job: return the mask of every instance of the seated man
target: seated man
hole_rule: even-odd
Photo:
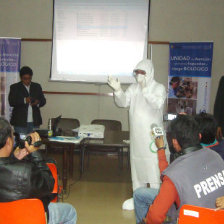
[[[153,202],[159,191],[159,189],[154,188],[150,188],[142,187],[137,189],[133,192],[134,206],[135,210],[136,222],[138,224],[142,223],[143,218],[145,218],[147,214],[148,210],[150,206]]]
[[[199,131],[201,134],[201,145],[202,145],[211,149],[215,151],[224,159],[224,140],[219,141],[218,142],[216,138],[217,128],[217,123],[215,119],[212,115],[205,113],[201,113],[197,115],[196,114],[195,119],[199,126]]]
[[[162,137],[156,139],[156,144],[158,148],[158,157],[160,165],[160,170],[162,173],[162,184],[159,193],[150,207],[144,222],[148,224],[156,224],[163,223],[168,216],[169,218],[169,223],[176,223],[180,208],[184,204],[190,204],[204,207],[215,208],[215,200],[224,194],[224,187],[222,184],[224,176],[224,163],[220,156],[215,152],[211,150],[202,149],[199,138],[200,135],[198,125],[194,118],[188,115],[178,115],[178,117],[172,121],[170,126],[172,141],[175,150],[179,155],[179,157],[173,161],[171,165],[167,164],[164,149],[164,142]],[[164,171],[161,168],[165,167],[165,163],[167,167]]]
[[[50,203],[51,195],[54,185],[54,180],[48,167],[42,157],[37,147],[35,147],[34,143],[40,140],[39,134],[35,133],[30,134],[32,141],[31,146],[25,141],[25,148],[21,149],[17,148],[13,153],[14,138],[13,137],[13,131],[8,121],[0,117],[0,202],[7,202],[21,199],[32,198],[38,198],[44,203],[45,210],[48,214],[48,223],[51,224],[58,223],[75,224],[77,219],[76,211],[71,205],[64,203]]]

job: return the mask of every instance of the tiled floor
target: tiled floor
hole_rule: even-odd
[[[74,178],[69,180],[69,186],[67,195],[64,196],[64,201],[72,204],[76,208],[78,216],[78,224],[118,224],[135,223],[135,218],[134,211],[126,211],[122,210],[122,205],[123,201],[131,197],[132,192],[130,172],[125,163],[123,170],[119,169],[118,164],[117,156],[95,155],[90,155],[90,160],[89,167],[85,166],[85,171],[81,179],[79,179],[79,168],[78,155],[74,155]],[[58,154],[56,155],[49,155],[57,160],[60,171],[61,172],[62,155]]]

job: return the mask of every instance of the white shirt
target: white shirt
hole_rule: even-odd
[[[32,107],[29,103],[28,110],[27,122],[33,122],[33,116]],[[30,90],[30,85],[28,86],[24,85],[28,92],[29,94]],[[26,97],[24,100],[25,104],[26,102]]]

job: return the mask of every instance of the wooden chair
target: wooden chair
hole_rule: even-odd
[[[89,155],[92,154],[115,154],[118,156],[119,164],[120,168],[123,168],[123,149],[119,149],[119,151],[117,148],[109,147],[103,148],[105,147],[88,147],[87,145],[86,150],[86,151],[88,158],[87,162],[89,167]],[[96,120],[92,120],[91,124],[95,124],[104,125],[105,127],[105,132],[108,131],[121,131],[122,129],[122,125],[120,121],[115,120],[99,119],[94,119]]]
[[[0,224],[47,224],[44,207],[42,201],[38,199],[23,199],[19,200],[10,202],[0,202]]]
[[[193,205],[183,205],[180,210],[178,224],[223,224],[224,222],[224,210],[219,210],[217,211],[214,209],[207,208],[195,206]]]

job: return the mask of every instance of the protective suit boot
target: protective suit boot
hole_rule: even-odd
[[[134,210],[134,202],[133,198],[129,198],[131,199],[127,199],[126,202],[125,200],[122,206],[122,209],[125,210]]]

